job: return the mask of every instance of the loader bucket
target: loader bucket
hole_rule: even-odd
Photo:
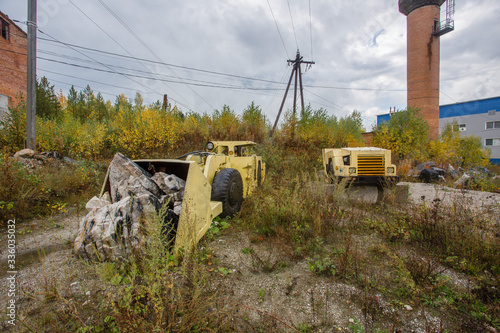
[[[163,172],[169,174],[173,174],[186,181],[181,212],[179,218],[173,250],[176,254],[181,248],[188,252],[194,247],[207,231],[213,219],[222,212],[222,203],[217,201],[211,201],[211,186],[207,180],[198,164],[194,161],[174,160],[170,159],[168,160],[133,160],[136,164],[153,175],[157,172]],[[100,196],[109,189],[109,185],[108,176],[107,176]]]

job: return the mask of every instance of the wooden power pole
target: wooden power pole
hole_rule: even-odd
[[[301,55],[299,50],[297,50],[296,58],[293,60],[287,60],[287,62],[293,64],[293,68],[291,74],[279,111],[273,127],[270,133],[271,138],[272,137],[279,121],[280,116],[291,84],[292,79],[293,79],[295,75],[294,91],[293,112],[294,118],[296,114],[297,90],[297,81],[299,81],[300,87],[300,92],[302,112],[303,112],[305,108],[304,104],[302,79],[301,66],[302,63],[309,64],[311,65],[316,63],[313,61],[304,61]]]
[[[27,135],[26,140],[27,148],[34,150],[36,149],[36,43],[37,21],[37,0],[28,0],[28,19],[27,24],[28,28],[27,45],[27,116],[26,133]]]

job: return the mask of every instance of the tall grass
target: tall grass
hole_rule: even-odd
[[[0,156],[0,219],[4,222],[11,218],[23,220],[28,218],[66,211],[72,204],[82,205],[98,192],[104,177],[105,168],[93,162],[83,162],[73,165],[55,161],[38,164],[37,159],[25,162],[35,165],[27,167],[20,161],[8,156]]]

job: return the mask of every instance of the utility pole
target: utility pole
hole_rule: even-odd
[[[299,81],[300,87],[300,91],[302,111],[303,112],[305,108],[304,103],[303,92],[303,88],[301,68],[301,64],[303,63],[311,65],[316,63],[313,61],[303,61],[303,57],[300,55],[300,51],[298,49],[295,60],[287,60],[287,62],[293,64],[293,68],[291,74],[279,111],[273,127],[270,133],[271,138],[272,137],[279,121],[280,116],[291,84],[292,80],[295,74],[294,91],[293,114],[294,118],[296,114],[297,89],[297,81]]]
[[[27,24],[28,28],[27,45],[27,123],[26,138],[27,148],[34,150],[36,149],[36,43],[37,21],[37,0],[28,0],[28,20]]]
[[[163,111],[166,111],[168,107],[168,95],[166,94],[164,94],[163,98],[163,102],[162,107]]]

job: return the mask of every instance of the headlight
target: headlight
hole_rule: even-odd
[[[214,144],[212,142],[208,142],[206,146],[207,150],[211,151],[212,150],[214,149]]]
[[[388,167],[387,169],[387,173],[391,174],[394,173],[394,167]]]
[[[350,167],[349,170],[350,175],[351,174],[356,173],[356,168],[354,167]]]

